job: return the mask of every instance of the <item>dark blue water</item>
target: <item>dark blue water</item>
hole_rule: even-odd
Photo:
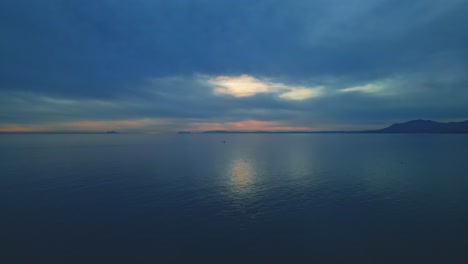
[[[0,135],[0,256],[4,263],[287,263],[468,263],[468,135],[356,135],[352,134],[282,135],[119,135]]]

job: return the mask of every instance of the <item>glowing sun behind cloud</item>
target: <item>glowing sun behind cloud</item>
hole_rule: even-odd
[[[254,96],[255,94],[270,93],[278,94],[278,97],[285,100],[305,100],[311,98],[320,96],[321,94],[322,87],[310,87],[292,86],[281,83],[277,83],[258,79],[248,75],[243,75],[234,77],[226,76],[220,76],[208,79],[208,83],[213,87],[213,93],[218,96],[223,95],[229,95],[237,98]]]
[[[220,95],[225,94],[230,95],[236,97],[247,97],[252,96],[259,93],[269,93],[277,91],[275,87],[272,87],[266,83],[256,79],[254,77],[246,75],[242,75],[238,77],[233,77],[221,76],[213,78],[208,81],[211,85],[215,86],[214,91],[213,89],[215,95]]]

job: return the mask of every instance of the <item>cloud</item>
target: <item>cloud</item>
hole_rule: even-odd
[[[121,1],[70,1],[51,4],[46,1],[5,1],[0,10],[0,29],[3,37],[0,48],[0,127],[11,130],[70,129],[76,124],[113,127],[138,131],[173,131],[190,128],[195,123],[218,124],[254,121],[259,122],[276,122],[268,127],[301,127],[327,129],[377,127],[393,122],[416,118],[451,120],[468,118],[466,103],[468,99],[468,59],[467,2],[462,0],[433,1],[417,0],[413,1],[363,0],[358,2],[341,0],[295,1],[260,0],[216,1],[156,1],[140,0],[131,4]],[[165,120],[149,124],[142,120]],[[128,125],[136,119],[135,127]],[[266,127],[269,123],[257,123]]]
[[[366,84],[366,85],[350,87],[341,89],[340,92],[346,92],[344,93],[352,92],[356,92],[373,93],[377,93],[383,90],[383,88],[381,85],[373,84]]]
[[[145,84],[135,88],[130,92],[117,94],[114,98],[102,99],[67,97],[60,97],[27,92],[0,91],[0,128],[4,131],[100,131],[115,130],[124,132],[164,133],[182,130],[242,129],[263,130],[312,130],[367,129],[380,127],[403,120],[421,118],[444,120],[463,119],[468,113],[465,108],[468,92],[458,92],[457,98],[453,98],[452,94],[458,87],[437,90],[438,100],[422,92],[432,80],[416,78],[408,79],[402,77],[361,84],[346,86],[347,82],[339,79],[322,86],[314,88],[300,88],[309,86],[293,86],[245,75],[241,78],[212,76],[195,74],[190,76],[154,77],[148,78]],[[246,82],[253,87],[265,87],[265,89],[229,90],[235,94],[216,94],[212,80],[221,80],[230,84],[235,83],[234,87],[240,83]],[[463,81],[455,77],[438,80],[452,84],[456,81],[463,85]]]
[[[291,87],[290,87],[288,87],[287,92],[280,94],[279,97],[283,99],[290,100],[305,100],[311,98],[317,97],[321,95],[321,90],[323,89],[322,87],[314,88]]]
[[[322,87],[299,87],[286,85],[282,83],[279,83],[258,79],[248,75],[241,75],[232,77],[224,76],[220,76],[208,79],[208,83],[214,87],[213,91],[215,95],[229,95],[235,97],[248,97],[260,94],[267,94],[269,93],[278,94],[278,97],[287,100],[304,100],[319,96],[322,89]]]
[[[230,95],[236,97],[247,97],[255,95],[261,93],[272,93],[278,91],[278,87],[259,80],[251,76],[246,75],[242,75],[237,77],[233,77],[221,76],[209,79],[208,83],[215,87],[213,90],[215,95],[220,95],[225,94]]]

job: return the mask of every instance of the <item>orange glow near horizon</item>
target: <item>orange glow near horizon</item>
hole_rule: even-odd
[[[8,126],[6,127],[0,127],[0,132],[9,133],[20,133],[33,132],[37,132],[40,131],[31,127],[13,126]]]
[[[156,119],[138,119],[136,120],[127,120],[105,121],[84,121],[68,122],[41,126],[37,125],[25,126],[12,125],[3,127],[0,127],[0,132],[13,133],[55,132],[104,132],[112,130],[119,131],[130,131],[147,132],[153,134],[158,134],[157,128],[163,127],[168,124],[166,120]]]
[[[174,133],[181,130],[185,131],[200,132],[214,130],[241,131],[313,131],[311,127],[301,127],[289,126],[277,121],[268,121],[248,120],[232,122],[204,122],[188,121],[187,124],[181,127],[175,127],[171,126],[172,122],[170,120],[154,119],[139,119],[135,120],[101,121],[83,121],[71,122],[47,125],[37,125],[25,126],[13,125],[0,127],[0,132],[8,133],[61,132],[104,132],[114,130],[120,132],[131,132],[151,134]]]
[[[148,126],[161,125],[165,124],[165,122],[161,120],[151,119],[140,119],[136,120],[129,120],[107,121],[88,121],[72,122],[62,125],[68,129],[72,129],[82,131],[98,131],[119,130],[134,129],[143,128]]]
[[[202,131],[217,130],[240,131],[312,131],[313,129],[306,127],[294,127],[285,125],[280,122],[272,121],[265,121],[249,120],[244,121],[232,122],[200,122],[192,124],[193,131]]]

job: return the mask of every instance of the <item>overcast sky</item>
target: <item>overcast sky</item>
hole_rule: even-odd
[[[394,123],[415,119],[431,119],[441,121],[468,120],[468,0],[296,0],[292,1],[276,0],[131,0],[1,0],[0,8],[0,131],[101,131],[114,130],[125,132],[163,133],[220,129],[237,130],[348,130],[378,128]]]

